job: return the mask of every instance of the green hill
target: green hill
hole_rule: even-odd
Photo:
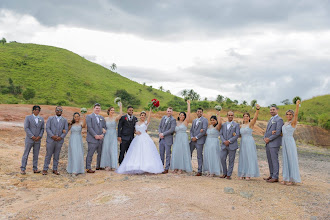
[[[17,104],[56,104],[81,107],[90,107],[93,103],[98,102],[106,106],[114,105],[115,93],[119,90],[125,89],[129,94],[126,98],[126,104],[132,104],[136,107],[140,108],[144,108],[151,99],[155,98],[159,99],[161,103],[167,103],[175,96],[168,93],[138,83],[128,79],[102,66],[89,61],[82,57],[68,50],[49,46],[30,44],[26,44],[11,42],[0,46],[0,87],[1,91],[0,98],[0,103]],[[35,97],[30,99],[26,92],[28,88],[35,92]],[[8,82],[10,77],[13,82]],[[26,94],[23,97],[24,90]]]

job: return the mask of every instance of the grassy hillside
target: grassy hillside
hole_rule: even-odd
[[[133,95],[140,100],[140,105],[135,107],[144,108],[152,98],[158,98],[161,103],[166,103],[171,100],[174,96],[168,93],[139,84],[88,60],[74,53],[67,50],[50,46],[46,46],[33,44],[9,43],[0,46],[0,84],[1,88],[0,103],[55,104],[90,107],[93,103],[98,102],[106,106],[113,105],[116,91],[124,88],[129,94]],[[31,88],[35,90],[35,97],[26,101],[21,94],[6,94],[9,85],[8,78],[12,79],[14,86],[20,86],[24,92],[27,88]]]

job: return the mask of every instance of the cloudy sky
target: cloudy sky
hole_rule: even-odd
[[[304,99],[330,93],[330,0],[210,0],[206,1],[176,0],[167,1],[137,0],[53,0],[0,0],[0,38],[4,37],[9,41],[13,41],[51,45],[67,49],[108,68],[112,63],[116,63],[118,73],[140,83],[144,82],[156,88],[162,86],[178,96],[183,89],[193,89],[203,97],[214,99],[219,94],[239,101],[257,99],[260,104],[267,105],[300,96]]]

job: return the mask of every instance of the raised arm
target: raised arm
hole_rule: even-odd
[[[296,109],[294,113],[294,117],[291,123],[292,128],[293,127],[296,127],[298,118],[299,108],[300,100],[297,100],[296,103]]]
[[[86,126],[86,118],[83,114],[82,116],[83,120],[82,128],[85,128]]]
[[[250,123],[249,127],[250,127],[252,130],[255,124],[256,123],[260,108],[260,105],[256,104],[256,111],[254,116],[251,122]]]
[[[186,120],[184,122],[185,126],[188,126],[190,119],[190,115],[191,111],[190,106],[190,100],[187,100],[187,113]]]
[[[147,124],[149,124],[151,119],[151,117],[152,109],[150,108],[149,114],[147,120]]]
[[[220,131],[222,124],[222,119],[220,115],[220,111],[217,111],[217,115],[219,116],[218,119],[218,125],[216,127],[217,130]]]
[[[119,105],[120,109],[120,112],[118,116],[116,117],[116,121],[117,121],[121,118],[123,113],[122,109],[122,105],[121,101]]]

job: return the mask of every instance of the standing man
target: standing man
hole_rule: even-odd
[[[190,134],[191,140],[190,144],[191,156],[195,148],[197,148],[198,171],[199,172],[195,175],[197,176],[201,176],[202,175],[203,155],[203,146],[205,142],[206,138],[205,134],[208,126],[208,120],[204,117],[203,116],[203,109],[198,107],[197,112],[197,118],[192,122],[192,126],[190,130]]]
[[[264,136],[264,140],[266,144],[266,151],[268,163],[269,164],[270,176],[267,178],[263,179],[270,183],[278,182],[279,170],[279,165],[278,154],[282,141],[281,133],[283,124],[284,124],[282,118],[278,116],[278,108],[274,103],[270,108],[270,113],[272,117],[270,119],[267,125],[266,131]]]
[[[107,130],[105,120],[103,116],[99,115],[101,111],[101,106],[99,103],[95,103],[93,109],[93,113],[86,116],[87,131],[87,135],[86,140],[88,143],[88,152],[86,158],[86,172],[89,173],[95,173],[95,171],[91,169],[92,159],[95,152],[96,150],[97,152],[97,159],[96,170],[104,170],[104,168],[100,168],[100,163],[102,150],[103,140],[104,136],[103,129]]]
[[[137,119],[133,114],[133,107],[128,105],[127,110],[127,114],[122,116],[119,121],[118,124],[118,142],[120,143],[120,147],[119,164],[123,161],[125,154],[127,151],[134,137],[135,129],[135,125],[137,121]]]
[[[159,130],[159,146],[160,156],[163,164],[164,166],[165,151],[166,153],[166,164],[165,169],[162,174],[164,174],[168,173],[168,169],[170,168],[171,152],[171,147],[173,143],[173,134],[175,130],[176,125],[176,121],[174,117],[172,116],[173,110],[170,106],[167,110],[167,115],[162,117],[158,130]]]
[[[237,140],[239,136],[240,130],[239,124],[233,121],[234,115],[235,114],[231,111],[230,110],[227,114],[228,121],[222,125],[220,132],[220,136],[222,144],[221,145],[220,157],[222,166],[223,168],[223,175],[219,177],[224,178],[231,179],[232,171],[233,171],[236,152],[237,148],[238,150],[238,145]],[[226,161],[229,154],[229,157],[228,170]]]
[[[58,171],[58,165],[61,148],[63,144],[65,136],[67,135],[68,131],[68,123],[66,119],[61,116],[63,111],[62,107],[61,106],[57,106],[55,110],[55,116],[50,116],[47,121],[46,126],[47,135],[46,144],[46,154],[43,171],[42,173],[43,175],[47,175],[47,173],[52,155],[53,157],[53,173],[57,175],[61,175]]]
[[[24,175],[26,174],[26,167],[28,158],[31,148],[33,148],[33,171],[34,173],[38,173],[42,172],[37,169],[38,163],[38,159],[40,147],[41,138],[42,138],[44,131],[44,119],[41,117],[39,115],[41,109],[40,106],[35,105],[32,109],[32,115],[26,116],[24,123],[24,129],[26,133],[25,144],[25,149],[22,158],[21,170],[21,174]]]

